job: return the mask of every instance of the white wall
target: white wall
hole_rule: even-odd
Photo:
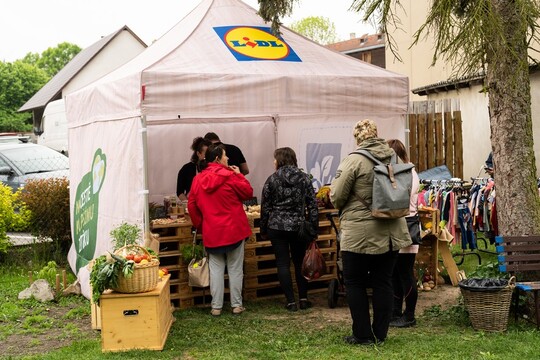
[[[462,120],[463,144],[463,159],[464,179],[469,179],[470,177],[485,176],[484,172],[480,170],[484,163],[491,149],[489,116],[488,109],[488,98],[487,94],[481,93],[481,85],[475,85],[474,87],[428,95],[428,100],[435,100],[451,98],[459,98]],[[531,74],[531,95],[533,128],[534,146],[537,170],[537,176],[540,176],[540,72]]]
[[[77,90],[100,78],[120,66],[124,64],[142,52],[145,48],[129,31],[125,30],[119,34],[106,46],[102,50],[98,55],[93,59],[63,88],[62,93],[64,98],[68,94]]]
[[[414,34],[424,22],[432,1],[422,0],[399,0],[403,8],[396,8],[396,13],[401,22],[398,29],[389,29],[396,44],[403,62],[397,62],[387,46],[386,53],[386,69],[409,76],[409,89],[413,89],[438,83],[448,81],[452,73],[452,67],[441,59],[433,66],[431,66],[433,54],[433,35],[424,36],[418,44],[409,49],[412,43]],[[482,88],[478,85],[473,87],[454,91],[442,92],[425,96],[416,95],[411,93],[410,101],[434,100],[452,98],[460,98],[463,126],[463,163],[465,179],[478,175],[479,171],[491,149],[487,94],[479,93]],[[531,89],[533,129],[537,167],[539,170],[540,144],[540,73],[533,73],[531,77]],[[539,54],[529,50],[529,55],[538,58]],[[486,173],[480,172],[481,177]]]

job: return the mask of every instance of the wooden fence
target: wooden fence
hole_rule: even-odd
[[[409,153],[411,162],[415,164],[418,172],[442,165],[446,165],[450,171],[453,177],[463,178],[463,155],[462,122],[458,99],[445,99],[436,101],[426,101],[412,102],[409,106],[408,123],[410,131],[409,134]]]

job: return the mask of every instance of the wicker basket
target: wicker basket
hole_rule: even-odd
[[[130,278],[127,278],[121,273],[118,278],[118,286],[112,290],[122,293],[138,293],[151,291],[156,288],[159,280],[159,259],[151,257],[150,253],[143,247],[136,245],[129,245],[131,246],[126,246],[119,249],[114,253],[121,256],[124,250],[133,250],[138,253],[145,253],[151,260],[145,264],[135,264],[133,274]]]
[[[475,330],[498,332],[506,331],[507,327],[513,290],[515,286],[515,276],[508,281],[508,286],[499,290],[491,291],[473,291],[459,286],[464,299],[465,306],[468,312],[472,325]],[[463,280],[463,275],[458,273],[458,280]]]

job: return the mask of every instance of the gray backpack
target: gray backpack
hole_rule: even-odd
[[[355,194],[359,201],[371,210],[372,217],[379,218],[394,219],[409,215],[410,196],[412,189],[412,174],[413,164],[397,163],[397,159],[395,153],[392,157],[390,163],[386,164],[373,157],[369,151],[363,150],[358,150],[350,154],[359,154],[368,158],[376,164],[373,169],[374,171],[374,177],[371,207],[366,201]]]

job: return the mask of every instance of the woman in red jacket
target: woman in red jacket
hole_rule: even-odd
[[[242,303],[243,267],[244,255],[244,240],[251,235],[251,229],[244,210],[242,202],[253,197],[253,190],[249,182],[241,173],[237,166],[228,166],[228,159],[223,145],[210,145],[206,151],[205,158],[200,164],[202,171],[194,178],[188,200],[188,208],[192,223],[203,235],[203,243],[209,256],[210,282],[210,290],[212,298],[212,316],[220,316],[223,307],[225,266],[227,269],[229,277],[230,300],[233,314],[241,314],[245,309]]]

